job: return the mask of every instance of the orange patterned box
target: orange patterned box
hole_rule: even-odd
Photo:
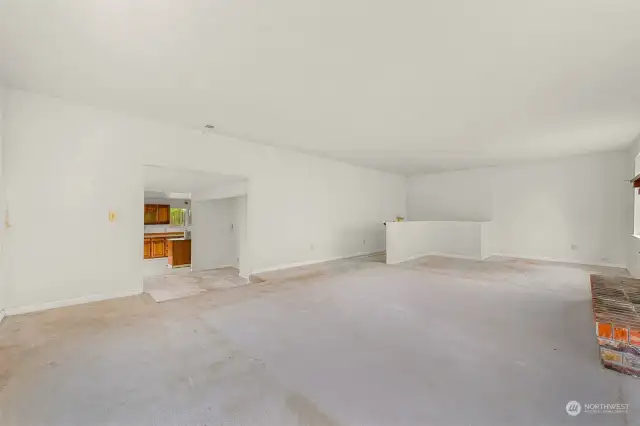
[[[629,332],[628,328],[615,326],[614,329],[614,340],[626,343],[629,341]]]
[[[639,346],[640,348],[640,330],[636,330],[632,329],[630,331],[629,343],[632,345]]]
[[[611,339],[613,338],[613,329],[612,324],[608,323],[597,323],[597,336],[602,338]]]

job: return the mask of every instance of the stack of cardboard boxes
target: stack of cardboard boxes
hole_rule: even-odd
[[[606,277],[599,275],[591,275],[591,282],[592,304],[601,361],[606,368],[637,377],[640,377],[640,280],[621,277]]]

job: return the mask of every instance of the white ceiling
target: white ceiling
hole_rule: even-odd
[[[242,181],[241,177],[212,173],[169,168],[153,166],[145,166],[143,172],[145,193],[150,196],[152,192],[164,193],[167,196],[172,193],[181,193],[198,194],[210,190],[223,184]]]
[[[197,128],[210,123],[222,134],[309,152],[367,166],[408,174],[498,164],[516,159],[542,158],[625,147],[640,130],[640,0],[408,0],[404,1],[358,0],[243,0],[0,0],[0,75],[10,85]]]

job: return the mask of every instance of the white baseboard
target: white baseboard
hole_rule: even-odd
[[[1,311],[0,309],[0,324],[5,317],[6,316],[5,311],[3,308]]]
[[[382,255],[386,255],[386,252],[384,251],[378,251],[376,252],[366,253],[353,256],[349,257],[350,258],[364,258]]]
[[[322,260],[316,260],[300,262],[270,267],[251,272],[251,275],[267,272],[298,267],[305,266],[333,261],[338,260],[354,258],[367,256],[371,256],[381,254],[385,252],[376,251],[374,252],[362,252],[350,255],[344,256],[333,257]]]
[[[432,256],[436,256],[454,258],[469,260],[482,260],[485,259],[481,256],[471,256],[455,254],[448,253],[432,252],[427,255]]]
[[[477,257],[446,253],[438,252],[428,252],[421,254],[415,255],[405,259],[398,261],[391,262],[387,262],[387,264],[392,265],[398,264],[413,260],[424,257],[431,256],[435,256],[453,258],[469,260],[483,260],[483,258],[479,256]]]
[[[224,268],[233,268],[237,269],[239,268],[235,265],[231,264],[226,264],[224,265],[219,265],[214,267],[202,269],[192,269],[192,272],[199,272],[208,271],[212,271]]]
[[[229,268],[233,268],[238,269],[238,266],[234,264],[228,264],[224,265],[216,266],[216,267],[212,269],[216,270],[215,269]]]
[[[491,253],[487,258],[493,256],[520,259],[533,260],[549,262],[560,263],[565,263],[581,265],[590,266],[596,266],[607,267],[620,268],[625,269],[627,265],[620,264],[599,262],[595,263],[583,262],[581,261],[562,259],[545,257],[517,255],[513,254]]]
[[[494,253],[487,256],[477,257],[467,256],[454,254],[435,252],[430,252],[422,254],[416,255],[400,261],[388,262],[391,265],[405,262],[423,257],[432,256],[438,256],[471,260],[485,260],[490,257],[493,256],[518,259],[523,259],[541,261],[559,263],[565,263],[589,266],[595,266],[619,268],[626,269],[626,265],[610,263],[587,263],[574,260],[558,259],[554,258],[526,256],[510,254]]]
[[[387,257],[387,259],[386,263],[389,265],[393,265],[402,263],[420,258],[425,257],[430,255],[430,253],[422,253],[424,254],[420,254],[408,257],[408,258],[396,261],[389,261]]]
[[[24,314],[34,312],[42,311],[56,308],[76,305],[125,297],[141,294],[142,290],[137,290],[111,295],[102,295],[102,294],[51,302],[47,302],[40,304],[29,305],[5,309],[5,313],[7,316]]]

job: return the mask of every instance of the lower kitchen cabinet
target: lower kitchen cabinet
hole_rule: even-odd
[[[169,243],[168,258],[168,264],[173,267],[186,266],[191,264],[191,240],[179,239],[171,239],[167,242]]]
[[[181,238],[185,236],[183,232],[176,232],[174,233],[165,233],[159,234],[147,233],[144,236],[144,259],[164,258],[168,257],[170,251],[169,248],[169,239]]]
[[[166,239],[167,238],[155,238],[151,240],[151,250],[152,258],[166,257],[168,255],[165,253]]]
[[[148,259],[152,257],[151,242],[151,240],[145,238],[144,241],[144,259]]]

